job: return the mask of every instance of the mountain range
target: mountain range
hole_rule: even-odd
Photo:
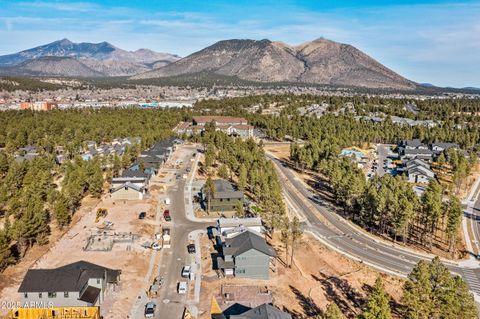
[[[406,79],[378,62],[353,46],[321,38],[296,46],[268,40],[253,40],[243,39],[223,40],[183,58],[173,54],[156,52],[146,49],[142,49],[132,52],[120,49],[106,42],[96,44],[90,43],[74,43],[65,39],[10,55],[0,56],[0,74],[49,76],[90,77],[128,76],[133,80],[143,80],[174,77],[205,73],[236,78],[253,82],[319,84],[324,85],[406,90],[416,89],[418,84]]]
[[[375,88],[389,88],[406,90],[415,89],[417,84],[404,78],[376,61],[364,53],[350,45],[339,43],[321,38],[295,47],[281,42],[275,42],[268,40],[229,40],[221,41],[166,66],[132,77],[136,79],[140,79],[164,77],[207,71],[222,75],[235,76],[241,79],[262,82],[278,82],[305,83]]]
[[[177,61],[180,57],[176,55],[167,53],[160,53],[147,49],[140,49],[132,52],[120,49],[107,42],[95,43],[74,43],[65,38],[51,43],[9,55],[0,56],[0,73],[5,74],[21,75],[90,77],[130,76],[151,70]]]

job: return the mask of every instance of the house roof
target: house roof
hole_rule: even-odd
[[[412,168],[416,166],[422,166],[426,168],[430,168],[430,164],[420,159],[415,158],[415,159],[408,161],[406,164],[407,169]]]
[[[121,184],[111,190],[112,193],[117,191],[123,188],[129,188],[134,190],[138,192],[140,192],[146,187],[144,186],[139,186],[130,182],[126,182],[126,183]]]
[[[243,118],[236,117],[220,116],[195,116],[194,118],[193,116],[193,121],[197,123],[206,123],[214,121],[214,122],[221,123],[239,123],[237,124],[247,123],[247,120]]]
[[[431,150],[427,149],[405,149],[405,154],[409,154],[416,155],[414,154],[423,155],[433,155],[433,152]]]
[[[269,304],[263,304],[255,308],[249,310],[239,315],[231,315],[230,318],[233,319],[292,319],[291,315],[282,311],[275,307]]]
[[[420,139],[413,139],[411,140],[403,140],[402,143],[403,146],[416,147],[418,147],[424,145],[421,141]]]
[[[239,235],[232,238],[228,238],[225,240],[225,244],[223,248],[223,254],[226,255],[238,256],[252,249],[253,249],[269,256],[274,257],[276,256],[276,252],[271,246],[267,244],[264,238],[251,232],[247,231],[242,233]]]
[[[70,264],[54,269],[32,269],[28,270],[17,292],[52,292],[67,291],[72,292],[81,290],[90,278],[104,278],[106,274],[107,282],[112,283],[116,283],[121,271],[108,268],[84,261],[80,261],[75,263]]]
[[[134,177],[135,178],[140,178],[147,179],[151,176],[150,175],[140,170],[136,171],[128,169],[124,169],[121,175],[121,177],[126,178],[130,178]]]
[[[112,178],[112,184],[121,184],[129,182],[134,183],[146,183],[146,177],[126,176],[122,176],[120,177],[116,177]]]
[[[215,186],[215,191],[213,195],[214,200],[215,199],[222,199],[226,198],[239,199],[243,198],[243,192],[236,190],[232,184],[225,180],[219,179],[213,181]]]
[[[420,175],[424,175],[433,178],[435,175],[435,173],[431,170],[423,166],[419,166],[421,165],[413,167],[407,171],[409,175],[413,175],[415,174]]]
[[[437,143],[432,143],[432,148],[437,147],[443,148],[444,149],[455,148],[459,148],[459,145],[457,143],[443,142],[435,142]]]
[[[219,218],[217,222],[217,223],[220,228],[231,227],[246,226],[244,227],[262,226],[262,221],[260,217],[253,217],[251,218]]]

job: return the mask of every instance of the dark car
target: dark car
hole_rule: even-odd
[[[195,245],[193,244],[188,244],[187,247],[188,253],[192,254],[195,253],[196,253]]]
[[[170,212],[167,208],[167,210],[165,210],[163,214],[165,221],[169,222],[170,220],[171,222],[171,217]]]
[[[156,305],[156,304],[152,302],[148,302],[145,307],[145,313],[144,311],[145,318],[153,318],[155,313]]]
[[[139,216],[137,217],[140,219],[145,219],[146,217],[146,212],[140,212]]]

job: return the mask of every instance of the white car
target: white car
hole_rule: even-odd
[[[182,270],[181,276],[184,278],[189,278],[191,270],[191,266],[187,265],[188,266],[184,266]]]
[[[153,250],[161,250],[161,248],[162,248],[160,244],[156,243],[153,243],[151,247]]]
[[[177,290],[178,294],[186,294],[187,292],[187,282],[183,281],[182,281],[178,283]]]

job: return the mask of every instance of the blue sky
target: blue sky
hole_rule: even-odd
[[[77,42],[96,42],[107,41],[123,49],[151,48],[157,51],[174,53],[184,56],[222,39],[241,38],[261,39],[266,38],[293,44],[298,44],[321,37],[354,45],[390,68],[411,80],[455,87],[474,86],[480,87],[480,1],[432,1],[411,0],[395,1],[381,0],[359,1],[349,0],[283,1],[215,0],[207,1],[173,0],[168,1],[158,0],[119,1],[115,0],[91,1],[26,1],[0,0],[0,54],[8,54],[64,38]]]

